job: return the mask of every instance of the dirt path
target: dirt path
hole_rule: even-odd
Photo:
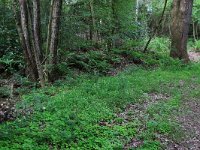
[[[195,52],[192,51],[188,52],[190,60],[194,62],[199,62],[200,60],[200,52]]]
[[[182,115],[177,116],[176,118],[181,125],[182,128],[185,132],[186,136],[183,141],[179,142],[169,146],[169,149],[186,150],[200,150],[200,99],[198,98],[194,98],[184,102],[183,106],[180,108],[179,113],[180,111]],[[189,52],[189,57],[191,61],[198,62],[200,61],[200,52]],[[188,111],[185,110],[188,108]]]
[[[192,99],[192,100],[185,102],[183,106],[180,111],[183,111],[183,115],[179,115],[177,118],[177,119],[181,125],[181,126],[185,133],[185,137],[182,142],[177,143],[175,148],[172,149],[185,150],[200,150],[200,100],[198,100]],[[188,111],[184,112],[185,108],[189,107]]]
[[[180,126],[183,131],[183,135],[181,135],[180,139],[167,139],[168,141],[167,145],[166,143],[167,150],[200,150],[200,84],[196,81],[191,82],[191,84],[187,91],[182,91],[182,97],[183,97],[182,101],[182,105],[179,109],[177,113],[175,114],[173,119],[177,121],[180,125]],[[193,60],[198,61],[200,61],[200,54],[196,53],[190,53],[190,57],[193,57]],[[197,91],[197,94],[194,96],[187,96],[193,91]]]
[[[177,119],[180,123],[186,134],[186,138],[181,142],[176,145],[175,149],[182,150],[188,149],[193,150],[200,150],[200,99],[192,99],[187,101],[186,101],[183,106],[180,110],[180,112],[182,111],[184,115],[179,115],[177,118]],[[198,62],[200,61],[200,52],[189,52],[189,57],[191,61]],[[186,107],[189,110],[186,112],[184,111]]]

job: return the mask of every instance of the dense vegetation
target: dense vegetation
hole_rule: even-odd
[[[177,118],[186,101],[190,100],[195,102],[199,100],[200,76],[199,56],[200,46],[200,0],[195,0],[192,6],[192,1],[188,1],[179,7],[175,5],[181,0],[160,0],[101,0],[31,0],[0,0],[0,57],[0,150],[22,149],[27,150],[36,149],[40,150],[53,149],[125,149],[167,149],[175,143],[180,143],[185,137],[185,132]],[[190,108],[184,108],[185,112]],[[193,10],[192,15],[189,9]]]

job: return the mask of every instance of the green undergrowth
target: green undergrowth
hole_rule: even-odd
[[[5,150],[18,149],[27,150],[36,149],[40,150],[47,149],[105,149],[105,150],[112,149],[122,149],[134,139],[139,140],[141,144],[138,149],[159,149],[164,148],[159,139],[159,135],[168,136],[173,138],[177,136],[175,133],[179,134],[179,127],[177,123],[170,119],[181,105],[182,96],[184,89],[188,89],[191,79],[196,78],[196,83],[200,83],[200,68],[199,64],[182,65],[179,62],[171,67],[152,69],[147,69],[140,67],[133,66],[128,68],[124,71],[113,77],[99,77],[87,75],[83,75],[75,79],[71,79],[70,82],[65,81],[57,86],[53,86],[42,89],[35,90],[30,93],[23,96],[23,101],[16,105],[21,112],[16,120],[12,122],[6,122],[0,125],[0,149]],[[125,107],[129,104],[139,104],[143,105],[144,99],[151,99],[145,96],[150,93],[158,93],[170,95],[168,99],[150,104],[142,117],[137,116],[128,122],[123,123],[124,118],[115,117],[117,113],[125,111]],[[180,81],[184,81],[185,85],[180,87]],[[198,90],[195,94],[198,95]]]
[[[153,41],[148,52],[144,53],[140,50],[136,50],[132,48],[123,47],[121,48],[114,48],[110,50],[99,50],[77,51],[67,51],[62,55],[65,59],[62,60],[57,66],[57,71],[59,72],[58,76],[69,76],[71,71],[72,73],[73,71],[74,70],[78,70],[82,72],[87,73],[98,75],[105,75],[119,67],[124,67],[125,64],[134,64],[139,65],[145,67],[160,67],[179,63],[179,62],[173,59],[168,57],[169,50],[168,48],[168,44],[166,44],[170,41],[164,38],[160,40],[159,38],[154,41]],[[164,43],[162,41],[168,41]],[[159,44],[157,43],[160,43],[160,47],[158,46]],[[163,51],[160,50],[162,49]]]

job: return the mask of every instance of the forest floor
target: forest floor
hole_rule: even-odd
[[[165,147],[164,149],[171,150],[199,150],[200,148],[200,90],[200,84],[195,82],[196,78],[192,78],[190,83],[186,89],[187,90],[183,90],[181,87],[185,86],[185,81],[181,80],[179,81],[180,85],[180,90],[182,94],[182,102],[180,108],[172,115],[170,120],[175,120],[179,125],[181,132],[176,135],[176,134],[170,136],[157,135],[158,138]],[[144,102],[142,106],[140,105],[143,109],[139,112],[145,114],[145,108],[146,110],[148,105],[152,105],[152,101],[154,106],[158,100],[161,101],[166,101],[169,97],[165,95],[154,93],[150,95],[148,103]],[[134,139],[127,145],[126,149],[135,148],[141,149],[139,148],[143,143],[143,142],[139,140]],[[191,51],[188,53],[191,61],[197,63],[200,61],[200,52],[195,52]],[[138,110],[138,108],[134,106],[129,107],[129,105],[127,110],[121,114],[126,114],[129,110],[133,111]],[[196,91],[196,96],[191,96],[189,93],[193,91]],[[126,117],[128,116],[124,115],[126,119]]]
[[[198,97],[192,96],[194,97],[189,97],[187,96],[190,91],[189,88],[187,92],[186,90],[183,94],[184,96],[182,102],[183,102],[181,107],[180,107],[178,112],[179,112],[177,116],[175,116],[175,120],[179,123],[185,134],[184,139],[177,141],[169,140],[168,145],[168,149],[173,150],[196,150],[200,149],[200,99],[199,95]],[[198,62],[200,61],[200,52],[189,52],[189,56],[191,61]],[[190,89],[198,91],[199,90],[200,90],[200,84],[199,84],[192,82],[191,83],[191,87]],[[200,91],[199,92],[200,95]]]
[[[158,133],[156,133],[154,138],[162,143],[163,146],[162,149],[171,150],[200,150],[200,93],[199,88],[200,90],[200,84],[194,76],[189,82],[180,79],[179,84],[176,88],[174,84],[170,84],[171,91],[173,89],[179,88],[179,92],[181,92],[181,102],[179,108],[176,110],[172,110],[172,113],[168,119],[169,122],[175,123],[174,128],[178,128],[173,132],[168,134],[164,134],[159,131],[154,131]],[[148,94],[148,101],[144,101],[142,104],[136,105],[128,105],[124,112],[117,115],[125,119],[131,117],[127,115],[131,111],[137,114],[136,116],[145,122],[144,120],[144,116],[150,116],[148,109],[152,107],[154,110],[157,105],[159,108],[159,103],[166,102],[171,99],[170,94],[164,93],[166,94],[155,93]],[[137,148],[138,149],[143,149],[142,146],[144,143],[144,141],[134,138],[126,145],[125,149]],[[157,112],[152,113],[158,113],[157,115],[163,114],[159,111],[166,111],[162,109],[168,109],[164,107],[162,108]],[[145,123],[140,132],[144,132],[147,123]],[[150,146],[146,149],[158,149]]]
[[[9,149],[33,149],[36,147],[43,150],[48,149],[128,149],[151,150],[161,149],[178,150],[195,150],[200,149],[200,76],[200,67],[199,63],[193,63],[188,65],[175,64],[174,66],[167,68],[146,69],[134,66],[128,68],[114,76],[104,77],[82,76],[78,79],[70,79],[58,86],[54,86],[43,89],[35,89],[29,94],[25,94],[22,101],[17,105],[19,118],[14,121],[5,122],[0,124],[0,150]],[[11,102],[9,98],[2,98],[0,101],[0,115],[6,112],[8,117],[8,108]],[[191,60],[197,62],[200,60],[200,54],[191,52],[189,54]],[[9,103],[3,103],[2,99],[6,99]],[[5,96],[10,97],[9,91]],[[12,108],[15,106],[12,101]]]
[[[191,51],[187,54],[189,54],[189,57],[191,61],[195,62],[199,62],[200,60],[200,52],[195,52]]]

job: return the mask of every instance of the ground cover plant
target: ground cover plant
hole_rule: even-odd
[[[114,77],[91,77],[86,75],[78,78],[75,85],[65,85],[49,87],[45,89],[33,91],[29,94],[23,96],[23,100],[18,106],[22,111],[18,118],[13,122],[7,122],[1,125],[1,149],[34,149],[35,146],[39,149],[47,149],[51,148],[56,149],[121,149],[125,148],[152,149],[158,149],[163,148],[162,138],[173,138],[178,137],[181,132],[178,132],[180,128],[177,122],[172,119],[185,98],[192,98],[194,93],[198,97],[198,89],[188,90],[193,86],[198,85],[200,81],[199,75],[199,65],[192,64],[188,66],[181,66],[178,68],[144,70],[144,68],[133,66],[120,73]]]
[[[63,150],[67,149],[78,150],[127,150],[136,149],[140,150],[181,149],[187,149],[196,150],[200,148],[200,123],[199,119],[200,113],[200,76],[200,38],[200,15],[200,0],[117,0],[4,0],[0,0],[0,126],[0,150]]]

